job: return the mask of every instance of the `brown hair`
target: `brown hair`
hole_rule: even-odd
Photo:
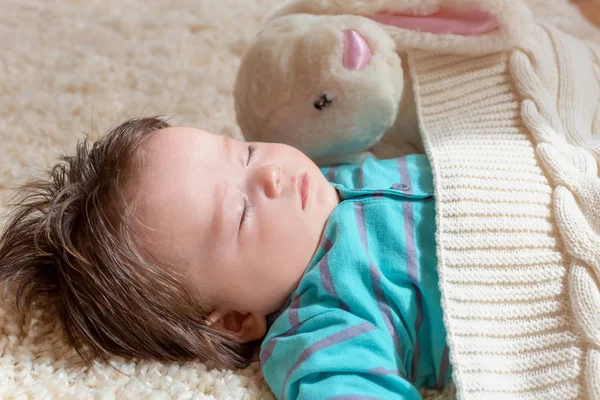
[[[210,360],[227,367],[241,367],[247,365],[256,343],[244,345],[207,325],[204,320],[211,310],[185,289],[182,278],[172,273],[159,258],[146,249],[135,233],[132,215],[133,202],[127,200],[125,187],[133,182],[143,163],[140,148],[153,133],[169,126],[163,119],[153,117],[132,119],[116,127],[100,140],[90,145],[87,138],[77,143],[75,155],[62,157],[59,163],[52,168],[49,179],[31,182],[22,188],[20,200],[15,204],[6,229],[0,240],[0,281],[16,288],[16,307],[30,316],[32,311],[48,305],[56,312],[66,337],[85,361],[89,363],[97,359],[108,362],[111,356],[157,360],[161,361]]]

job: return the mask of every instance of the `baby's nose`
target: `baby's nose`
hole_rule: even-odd
[[[269,198],[274,199],[280,196],[282,191],[280,182],[281,178],[281,168],[279,164],[270,164],[261,168],[259,172],[259,179],[263,188],[265,195]]]

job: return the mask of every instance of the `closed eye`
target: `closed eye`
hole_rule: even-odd
[[[246,166],[248,166],[252,158],[255,154],[257,150],[257,145],[253,143],[248,146],[248,156],[246,164]]]
[[[244,206],[241,219],[240,220],[240,228],[246,221],[250,215],[253,209],[253,206],[248,197],[244,197]]]

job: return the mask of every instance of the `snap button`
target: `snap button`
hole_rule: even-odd
[[[409,189],[409,185],[405,184],[393,184],[391,188],[393,189],[405,191]]]

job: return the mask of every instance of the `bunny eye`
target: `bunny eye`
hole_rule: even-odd
[[[331,104],[333,100],[329,98],[326,94],[322,94],[313,104],[316,109],[320,111],[327,107]]]

